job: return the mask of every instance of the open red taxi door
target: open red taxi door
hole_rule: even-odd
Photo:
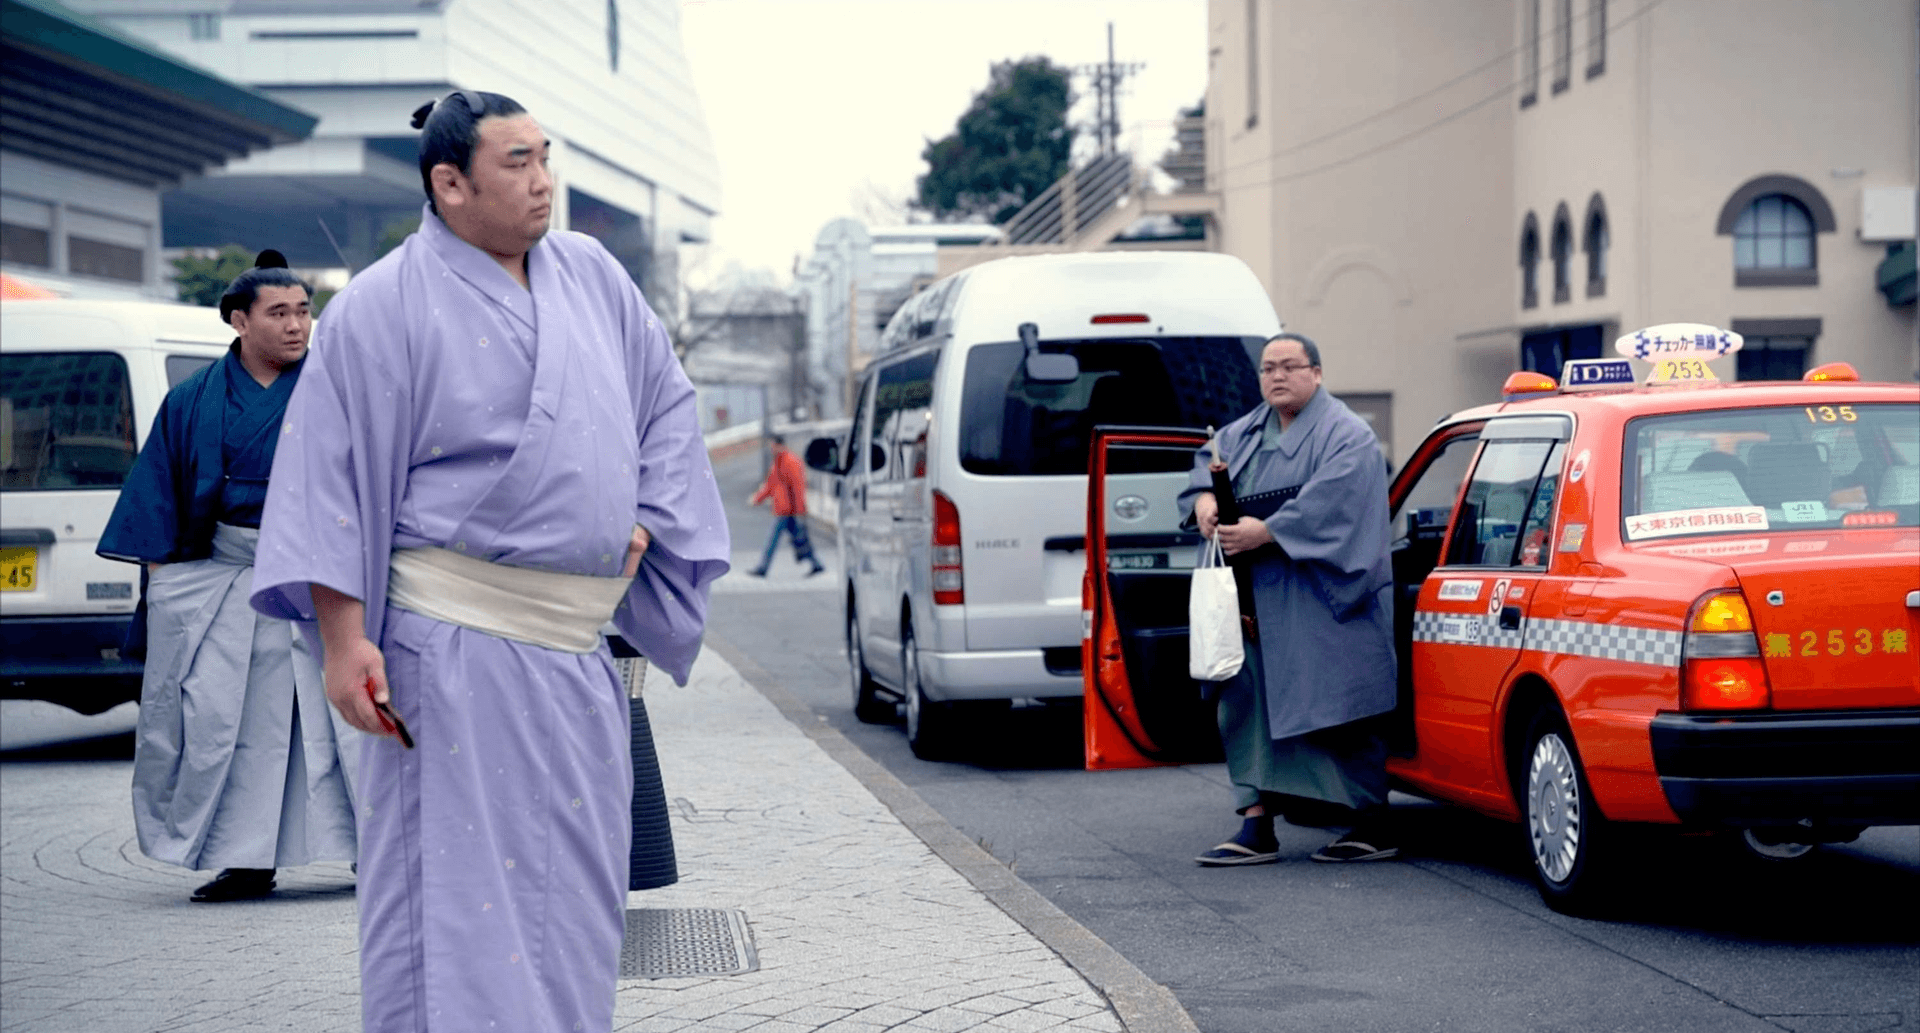
[[[1083,610],[1082,666],[1084,690],[1085,765],[1090,771],[1221,760],[1223,755],[1212,702],[1201,697],[1201,686],[1188,676],[1187,621],[1189,587],[1200,535],[1181,529],[1177,498],[1188,482],[1194,451],[1208,440],[1205,431],[1163,427],[1141,428],[1104,426],[1095,428],[1091,439]]]

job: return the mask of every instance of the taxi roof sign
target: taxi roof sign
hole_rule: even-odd
[[[1695,359],[1705,361],[1722,357],[1739,351],[1744,343],[1743,335],[1706,324],[1692,323],[1669,323],[1650,327],[1619,337],[1615,343],[1615,352],[1628,358],[1656,362],[1663,359]]]
[[[1562,391],[1590,390],[1633,386],[1636,380],[1631,363],[1625,359],[1578,359],[1564,363],[1559,383]]]

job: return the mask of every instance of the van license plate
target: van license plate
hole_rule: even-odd
[[[1169,553],[1151,553],[1108,554],[1109,570],[1165,569],[1169,568]]]
[[[33,547],[0,548],[0,592],[35,591],[37,568],[37,549]]]

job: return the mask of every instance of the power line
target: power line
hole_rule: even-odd
[[[1245,189],[1291,181],[1339,168],[1396,146],[1460,119],[1510,94],[1521,85],[1525,77],[1524,72],[1522,78],[1501,86],[1488,96],[1392,139],[1343,158],[1304,170],[1278,175],[1263,181],[1235,185],[1232,189]],[[1260,164],[1342,134],[1417,101],[1433,95],[1484,71],[1527,46],[1523,45],[1440,86],[1310,141],[1209,174],[1209,179],[1221,181],[1217,189],[1229,189],[1223,181],[1229,173]],[[1607,29],[1607,35],[1611,36],[1648,13],[1664,0],[1649,0]],[[1593,49],[1590,41],[1569,49],[1569,61],[1579,54]]]

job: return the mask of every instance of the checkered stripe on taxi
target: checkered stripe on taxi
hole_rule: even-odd
[[[1492,617],[1474,614],[1437,613],[1415,610],[1413,636],[1414,640],[1444,644],[1481,646],[1491,648],[1520,649],[1523,644],[1524,629],[1501,629]],[[1463,629],[1469,634],[1463,635]]]
[[[1681,663],[1683,632],[1630,626],[1566,620],[1530,618],[1523,621],[1521,630],[1499,629],[1491,618],[1474,615],[1462,615],[1416,611],[1413,637],[1416,641],[1510,649],[1524,649],[1675,668]],[[1467,641],[1459,634],[1460,626],[1442,622],[1479,621],[1478,637]]]

